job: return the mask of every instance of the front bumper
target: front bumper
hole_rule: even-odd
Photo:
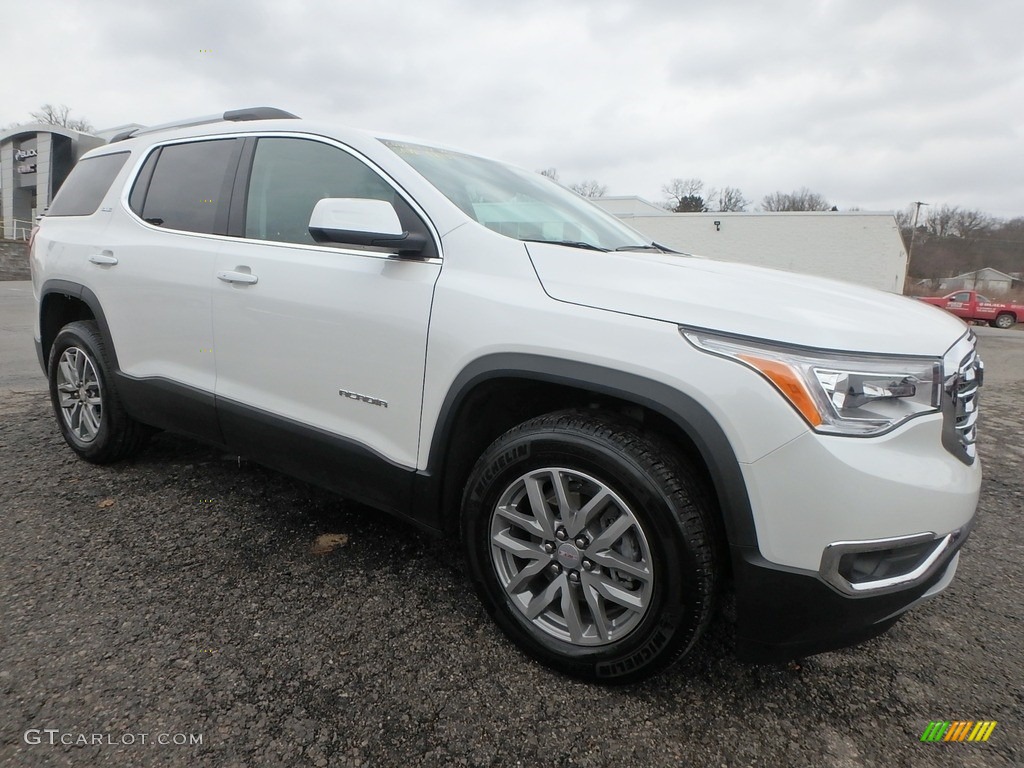
[[[891,433],[874,438],[853,438],[816,435],[809,431],[756,462],[741,465],[753,515],[758,551],[769,563],[817,573],[827,548],[837,543],[891,539],[928,533],[938,536],[963,528],[974,516],[981,490],[981,461],[966,465],[942,447],[943,418],[933,416],[916,419]]]
[[[757,533],[756,546],[732,546],[732,558],[737,607],[737,654],[743,659],[766,662],[787,660],[858,643],[888,629],[907,609],[947,587],[955,573],[959,552],[973,525],[981,483],[980,461],[966,464],[942,447],[942,418],[920,418],[887,435],[865,440],[804,434],[763,459],[743,466]]]
[[[741,660],[758,663],[782,662],[856,644],[881,634],[894,624],[903,613],[945,589],[953,579],[959,560],[959,548],[967,538],[971,526],[966,526],[953,545],[944,549],[935,565],[926,576],[904,589],[854,597],[844,595],[821,579],[817,573],[782,567],[769,563],[753,548],[733,548],[733,563],[737,605],[736,654]]]

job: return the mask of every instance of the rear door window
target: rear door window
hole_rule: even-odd
[[[99,207],[114,180],[129,156],[130,152],[120,152],[85,158],[78,163],[63,184],[46,213],[47,216],[83,216],[93,214]]]
[[[137,188],[132,190],[131,201],[133,209],[148,223],[170,229],[211,234],[226,234],[229,197],[241,147],[241,139],[219,139],[163,146],[160,150],[147,187],[142,173]]]

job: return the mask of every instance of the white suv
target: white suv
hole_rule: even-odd
[[[477,591],[499,625],[527,654],[576,676],[621,683],[642,678],[687,653],[704,630],[724,586],[736,593],[737,654],[751,660],[785,660],[855,642],[885,630],[907,609],[949,585],[976,509],[982,472],[974,450],[977,392],[983,374],[972,333],[961,321],[933,307],[845,284],[695,258],[663,248],[544,177],[450,148],[301,121],[277,109],[257,108],[130,133],[83,157],[40,222],[31,250],[37,345],[60,428],[70,447],[86,460],[105,464],[137,452],[154,428],[193,435],[411,521],[463,547]]]

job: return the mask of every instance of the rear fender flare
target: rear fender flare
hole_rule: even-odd
[[[63,279],[52,279],[45,281],[40,291],[40,313],[48,295],[58,294],[79,300],[88,306],[96,321],[110,360],[115,371],[120,371],[116,352],[116,348],[112,341],[110,330],[101,303],[93,291],[84,285]],[[40,356],[45,372],[45,360],[49,352],[49,345],[54,339],[41,338]],[[40,316],[40,329],[42,334],[43,320]]]

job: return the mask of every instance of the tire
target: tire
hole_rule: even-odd
[[[545,664],[575,677],[606,683],[629,683],[648,677],[682,657],[695,645],[711,618],[720,578],[719,550],[711,502],[698,476],[668,441],[648,434],[617,416],[596,411],[564,411],[535,418],[508,431],[487,449],[472,471],[464,493],[462,519],[468,565],[477,592],[499,626],[526,653]]]
[[[1000,313],[992,323],[993,326],[1001,329],[1007,329],[1012,327],[1016,323],[1016,319],[1011,313]]]
[[[81,458],[97,464],[107,464],[127,458],[139,452],[152,432],[149,428],[130,418],[125,411],[119,397],[105,346],[94,321],[76,321],[64,326],[58,334],[51,348],[47,366],[50,397],[59,427],[66,442]]]

